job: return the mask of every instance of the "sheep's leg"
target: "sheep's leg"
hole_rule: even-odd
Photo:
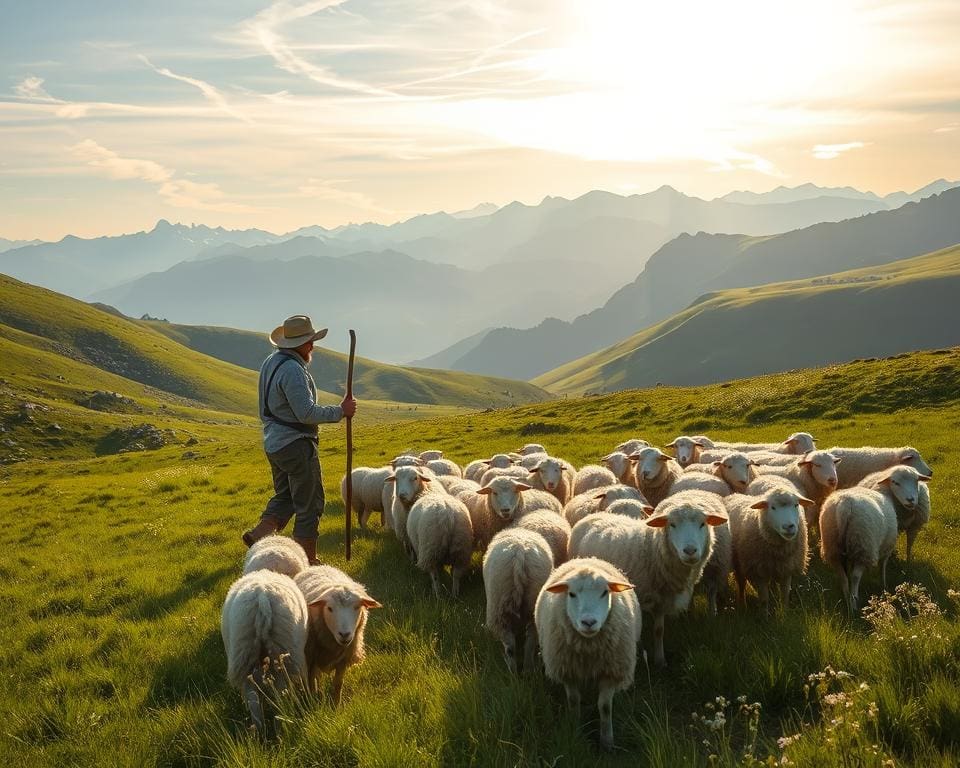
[[[859,588],[864,569],[863,565],[856,565],[851,569],[850,578],[850,606],[851,614],[855,615],[858,610],[858,600]]]
[[[439,599],[441,596],[441,590],[442,588],[440,578],[440,568],[433,568],[429,571],[435,597]]]
[[[882,558],[880,564],[881,569],[882,585],[883,590],[886,594],[887,590],[887,564],[889,559],[889,555]]]
[[[780,581],[780,589],[782,610],[785,611],[788,607],[792,584],[792,577],[789,574]]]
[[[335,668],[332,686],[332,697],[334,706],[339,706],[341,701],[342,689],[345,672],[346,668],[346,664],[340,664]]]
[[[914,530],[907,530],[906,535],[906,559],[907,567],[909,568],[912,562],[912,550],[914,542],[919,532],[919,528]]]
[[[836,569],[839,577],[841,590],[842,591],[844,603],[849,609],[850,605],[850,586],[847,572],[843,566],[837,566]]]
[[[661,667],[666,667],[666,661],[664,651],[664,641],[665,615],[661,613],[654,614],[654,664]]]
[[[524,670],[529,671],[533,670],[536,664],[536,656],[538,641],[535,625],[531,623],[526,626],[524,642]]]
[[[248,677],[243,684],[243,697],[251,716],[251,719],[256,730],[260,735],[264,735],[265,731],[265,725],[263,711],[258,689],[256,684]]]
[[[469,569],[469,566],[460,567],[458,566],[451,566],[452,588],[452,596],[456,599],[459,595],[461,579],[465,576]]]
[[[516,656],[517,640],[516,634],[510,630],[502,640],[505,660],[510,673],[517,674],[518,668]]]
[[[717,602],[718,586],[715,582],[711,581],[706,587],[709,613],[715,617],[718,613]]]
[[[765,616],[769,616],[770,612],[770,596],[769,581],[766,579],[762,579],[756,584],[758,594],[762,607]]]
[[[607,680],[601,680],[599,684],[599,689],[598,706],[600,717],[600,737],[601,745],[607,750],[612,750],[614,746],[612,714],[612,703],[616,688],[613,683]]]
[[[361,529],[365,529],[367,520],[369,516],[369,511],[367,511],[362,501],[357,501],[357,506],[356,510],[358,523]]]
[[[739,608],[745,608],[746,604],[746,579],[745,575],[739,573],[735,573],[735,580],[736,578],[738,593],[737,600]]]
[[[392,530],[393,528],[392,513],[391,509],[385,507],[381,514],[381,527],[386,530]]]
[[[580,702],[581,698],[579,689],[574,684],[564,683],[567,696],[568,708],[573,716],[579,721],[580,715]]]

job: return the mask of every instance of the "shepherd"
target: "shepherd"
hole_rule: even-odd
[[[268,502],[256,526],[242,534],[242,539],[247,548],[263,537],[280,530],[294,517],[293,537],[303,548],[311,564],[317,564],[316,549],[319,521],[324,509],[325,500],[318,451],[318,423],[337,423],[345,417],[349,419],[356,413],[356,402],[349,390],[339,406],[321,406],[316,403],[316,385],[308,369],[315,342],[326,337],[327,329],[315,330],[309,315],[293,315],[272,331],[269,338],[276,350],[261,364],[259,379],[259,413],[262,424],[264,449],[271,469],[275,494]]]

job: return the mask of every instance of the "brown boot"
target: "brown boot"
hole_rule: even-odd
[[[316,556],[316,538],[300,538],[294,537],[294,541],[301,545],[306,554],[310,565],[318,565],[319,563]]]
[[[245,545],[249,548],[257,541],[266,536],[276,532],[278,528],[277,522],[270,518],[262,518],[257,525],[252,529],[247,531],[242,534],[242,539]]]

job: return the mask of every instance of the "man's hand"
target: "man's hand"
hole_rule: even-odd
[[[353,397],[345,397],[340,404],[344,416],[348,418],[353,417],[356,412],[357,402]]]

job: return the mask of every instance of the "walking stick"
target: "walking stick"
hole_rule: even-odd
[[[352,480],[352,460],[353,456],[352,433],[352,417],[348,416],[346,420],[346,487],[345,510],[345,552],[347,561],[351,560],[352,512],[352,497],[353,493]],[[353,376],[356,341],[356,333],[353,329],[349,330],[350,344],[346,385],[346,398],[351,398],[353,391]]]

